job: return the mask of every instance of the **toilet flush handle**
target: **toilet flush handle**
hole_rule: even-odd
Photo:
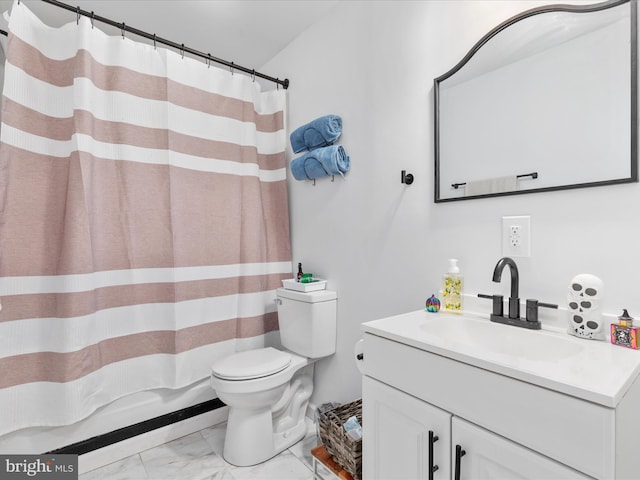
[[[274,301],[276,305],[282,305],[282,300],[280,298],[276,298],[272,301]]]
[[[363,339],[359,339],[356,343],[354,347],[354,352],[356,360],[356,365],[361,374],[364,375],[364,367],[363,369],[364,361],[364,353],[363,349],[364,341]]]

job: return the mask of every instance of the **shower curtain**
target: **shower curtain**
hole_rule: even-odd
[[[237,350],[264,345],[267,333],[278,329],[274,297],[282,279],[292,277],[285,166],[285,90],[263,91],[251,78],[212,66],[171,51],[103,33],[85,17],[57,29],[44,25],[25,5],[14,2],[10,18],[0,140],[0,429],[0,435],[26,427],[67,425],[87,416],[101,406],[132,393],[155,388],[181,388],[207,377],[214,359]]]

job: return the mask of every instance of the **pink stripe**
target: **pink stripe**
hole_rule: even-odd
[[[153,100],[167,100],[175,105],[210,114],[231,118],[245,122],[254,122],[258,131],[265,132],[274,132],[284,129],[284,118],[282,110],[271,114],[260,114],[255,112],[252,103],[206,91],[179,83],[163,77],[141,73],[124,67],[104,65],[98,62],[85,49],[78,50],[74,57],[63,60],[50,59],[15,35],[10,35],[7,61],[33,77],[55,86],[64,87],[73,85],[74,77],[88,77],[98,88],[108,91],[118,91]]]
[[[48,293],[7,295],[2,297],[2,310],[0,314],[0,323],[24,319],[53,317],[58,318],[68,318],[88,315],[97,311],[140,304],[171,303],[230,295],[252,293],[273,290],[282,286],[281,279],[290,278],[290,274],[273,274],[269,275],[190,281],[172,283],[154,283],[111,286],[81,292],[67,293]]]
[[[27,383],[43,381],[64,383],[80,378],[113,363],[155,354],[178,354],[205,345],[235,338],[243,338],[256,336],[278,329],[276,312],[257,317],[227,320],[200,325],[176,331],[152,331],[108,339],[74,352],[63,353],[51,352],[40,352],[24,354],[0,359],[0,389]]]
[[[74,153],[69,160],[27,152],[4,144],[0,148],[0,169],[5,172],[2,178],[6,183],[0,201],[4,203],[0,216],[3,227],[0,231],[0,276],[24,276],[70,274],[133,268],[168,267],[289,261],[290,255],[286,181],[260,183],[257,178],[202,172],[158,165],[98,159],[85,153]]]

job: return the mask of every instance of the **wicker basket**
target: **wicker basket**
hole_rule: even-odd
[[[337,463],[350,473],[355,480],[360,480],[362,473],[362,439],[358,440],[352,439],[346,432],[343,425],[350,417],[355,415],[362,426],[362,400],[360,399],[324,412],[320,412],[318,416],[320,433],[321,439],[327,451],[334,459]]]

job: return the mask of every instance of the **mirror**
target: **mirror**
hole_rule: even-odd
[[[434,81],[435,145],[435,203],[440,202],[634,182],[638,182],[637,161],[637,16],[635,1],[617,0],[581,6],[553,5],[528,10],[504,22],[485,35],[455,67]]]

